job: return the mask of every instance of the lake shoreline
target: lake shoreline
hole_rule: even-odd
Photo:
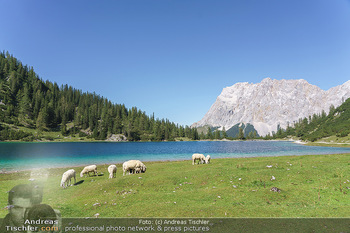
[[[54,140],[29,141],[13,140],[0,141],[0,145],[2,143],[59,143],[137,143],[160,142],[249,142],[253,141],[264,142],[290,142],[302,145],[309,146],[313,146],[336,147],[341,147],[345,148],[349,147],[350,149],[350,142],[348,143],[335,143],[322,141],[310,142],[300,140],[296,139],[272,139],[268,140],[262,139],[253,139],[239,140],[219,139],[215,139],[211,140],[207,139],[202,139],[204,140],[185,140],[163,141],[118,141],[96,140],[75,140],[71,141],[71,140],[66,141]]]
[[[271,157],[328,154],[343,154],[350,153],[349,148],[340,148],[308,146],[301,145],[290,140],[286,141],[277,140],[271,141],[262,141],[253,140],[249,141],[216,141],[152,142],[104,143],[80,143],[76,142],[70,143],[45,143],[41,144],[33,143],[0,143],[0,173],[4,173],[37,169],[44,169],[74,167],[79,167],[94,164],[98,165],[111,164],[121,164],[126,161],[136,159],[145,162],[151,162],[178,161],[191,160],[193,153],[200,153],[205,155],[209,155],[214,159],[225,158]]]
[[[176,139],[172,141],[120,141],[100,140],[81,138],[62,138],[64,139],[44,140],[27,141],[17,140],[10,140],[0,141],[0,145],[2,143],[135,143],[158,142],[246,142],[255,141],[264,142],[262,141],[269,142],[292,142],[300,145],[309,146],[335,147],[350,148],[350,143],[341,143],[321,141],[317,141],[313,142],[305,141],[295,138],[275,139],[268,139],[270,140],[262,139],[247,139],[243,140],[239,139],[232,140],[224,138],[225,139],[206,139],[198,140],[184,139],[186,140],[180,139]]]
[[[9,174],[27,172],[33,172],[45,170],[55,169],[59,169],[68,168],[66,169],[82,168],[92,164],[79,164],[81,165],[64,166],[54,167],[50,167],[36,168],[20,170],[8,170],[0,169],[0,175],[5,174]],[[292,157],[307,156],[315,156],[318,154],[303,154],[301,155],[289,155],[267,156],[255,156],[251,157],[247,156],[237,157],[226,157],[214,158],[214,160],[233,159],[245,159],[268,158]],[[146,163],[157,163],[178,162],[189,161],[189,163],[193,163],[191,158],[189,159],[165,160],[145,160],[141,162]],[[95,163],[95,165],[100,166],[108,166],[112,164],[108,163]],[[322,155],[350,155],[350,151],[349,153],[329,154],[319,154]],[[119,163],[114,163],[114,165],[120,165],[116,167],[122,167],[123,162],[117,162]]]

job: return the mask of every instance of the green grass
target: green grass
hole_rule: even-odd
[[[153,162],[145,163],[147,167],[147,173],[123,176],[121,167],[118,163],[117,179],[108,179],[107,165],[99,165],[98,169],[100,176],[79,178],[79,174],[76,180],[84,183],[63,189],[59,185],[62,173],[68,168],[58,168],[39,171],[25,171],[16,173],[0,174],[0,217],[4,217],[8,213],[5,208],[7,200],[7,191],[17,184],[32,182],[27,179],[36,177],[45,182],[43,203],[46,203],[61,211],[63,217],[91,217],[98,212],[101,217],[350,217],[350,155],[316,155],[272,157],[225,159],[213,159],[211,164],[197,165],[192,166],[191,161]],[[271,187],[277,187],[283,191],[279,193],[270,191]],[[78,174],[82,168],[75,168]],[[277,178],[273,181],[269,180],[273,176]],[[273,168],[266,168],[270,164]],[[46,179],[44,173],[49,174]]]
[[[350,138],[349,136],[343,137],[337,137],[334,135],[332,136],[320,139],[314,142],[309,142],[305,145],[316,146],[321,146],[338,147],[350,147]]]
[[[5,126],[7,126],[14,130],[20,130],[33,135],[34,136],[39,138],[39,141],[43,141],[45,142],[49,141],[62,142],[72,142],[89,141],[87,142],[94,141],[99,141],[92,138],[83,137],[79,137],[79,133],[73,135],[63,136],[60,130],[56,131],[50,131],[46,130],[40,131],[36,129],[22,126],[16,126],[12,124],[2,123]],[[69,123],[67,127],[71,127],[71,123]],[[16,141],[14,140],[9,140],[12,141]]]

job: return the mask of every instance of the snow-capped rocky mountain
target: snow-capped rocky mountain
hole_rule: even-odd
[[[314,85],[309,84],[308,82],[302,79],[298,80],[273,80],[269,78],[265,78],[261,83],[251,84],[247,82],[237,83],[233,86],[224,88],[221,94],[217,97],[216,101],[205,115],[200,121],[193,124],[192,127],[208,126],[224,128],[227,130],[239,123],[251,123],[257,131],[259,135],[263,136],[273,131],[276,132],[278,124],[282,128],[286,128],[288,123],[292,125],[294,121],[298,121],[301,118],[307,117],[311,115],[321,113],[323,109],[327,114],[331,105],[338,106],[342,104],[346,99],[350,97],[350,80],[343,84],[332,88],[327,91],[325,91]]]

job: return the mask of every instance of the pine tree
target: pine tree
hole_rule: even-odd
[[[63,136],[66,136],[67,134],[67,129],[66,122],[67,124],[66,118],[64,115],[62,120],[61,127],[61,132]]]
[[[223,136],[221,137],[226,138],[227,138],[227,133],[225,129],[225,127],[223,127],[222,132]]]
[[[251,130],[248,134],[247,138],[250,139],[254,138],[253,137],[253,132]]]
[[[207,129],[207,138],[209,139],[213,139],[213,135],[212,134],[211,129],[209,126]]]
[[[23,90],[23,94],[20,99],[19,106],[19,112],[23,117],[25,119],[32,119],[32,103],[31,98],[32,100],[31,90],[29,86],[27,85],[26,84]]]
[[[245,139],[244,135],[244,131],[243,128],[240,127],[239,130],[238,137],[237,135],[238,139],[243,140]]]
[[[221,140],[219,139],[221,139],[220,131],[217,129],[216,129],[214,134],[215,136],[214,135],[215,139]]]
[[[199,138],[198,132],[196,127],[195,129],[194,127],[193,132],[192,140],[198,140]]]
[[[40,111],[37,118],[36,123],[36,127],[39,131],[43,131],[46,126],[45,114],[43,111]]]

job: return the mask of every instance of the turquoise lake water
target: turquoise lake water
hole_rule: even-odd
[[[210,154],[212,159],[221,158],[256,157],[320,154],[350,153],[350,148],[316,147],[306,146],[290,142],[274,141],[193,141],[189,142],[124,142],[120,143],[108,142],[91,142],[37,143],[14,143],[0,142],[0,171],[24,170],[38,168],[65,167],[94,164],[111,164],[120,163],[132,159],[137,159],[143,161],[189,160],[190,160],[193,153],[197,153]]]

